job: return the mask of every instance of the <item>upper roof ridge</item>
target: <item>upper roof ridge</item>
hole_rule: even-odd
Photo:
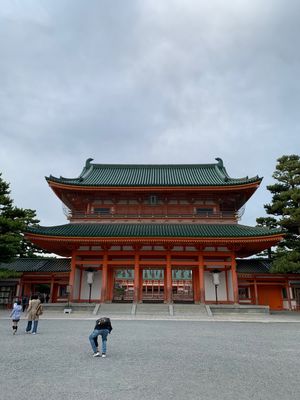
[[[189,167],[193,168],[194,167],[208,167],[213,168],[218,165],[216,163],[206,164],[131,164],[127,163],[119,164],[111,164],[107,163],[105,164],[96,163],[91,165],[94,167],[106,168],[120,168],[124,167],[129,168],[160,168],[164,167],[177,168],[185,167],[185,168]]]
[[[252,178],[231,178],[228,174],[221,158],[216,158],[217,163],[193,164],[104,164],[92,163],[93,159],[88,157],[80,174],[77,178],[53,177],[51,174],[46,180],[65,184],[87,186],[184,186],[226,186],[231,184],[236,185],[246,184],[260,181],[262,179],[257,176]]]
[[[220,158],[215,158],[219,163],[179,163],[181,164],[175,163],[167,163],[169,164],[164,163],[160,164],[161,163],[139,163],[135,164],[129,163],[93,163],[92,165],[93,158],[88,158],[82,172],[81,171],[80,177],[84,174],[86,170],[90,169],[90,167],[111,168],[119,168],[123,167],[132,168],[139,168],[143,167],[145,168],[149,167],[150,168],[173,167],[177,168],[184,167],[208,167],[213,168],[217,166],[223,167],[223,160]]]

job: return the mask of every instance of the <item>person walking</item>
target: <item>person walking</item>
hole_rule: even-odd
[[[107,340],[108,334],[110,334],[113,328],[112,327],[110,319],[107,317],[102,317],[96,321],[96,324],[94,329],[92,333],[90,334],[89,339],[92,348],[94,353],[93,356],[96,357],[100,357],[100,354],[98,350],[98,336],[101,336],[102,340],[102,358],[106,357],[107,344]]]
[[[39,317],[43,313],[43,309],[41,303],[41,301],[39,300],[37,295],[32,295],[29,304],[27,311],[28,324],[27,325],[26,329],[26,333],[31,333],[32,323],[33,321],[33,325],[32,334],[36,334],[38,325]]]
[[[12,319],[12,324],[13,334],[15,335],[17,331],[18,327],[18,323],[20,319],[22,311],[22,307],[21,302],[19,299],[14,305],[12,310],[10,316]]]

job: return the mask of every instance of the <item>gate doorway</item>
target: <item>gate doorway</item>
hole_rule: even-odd
[[[123,303],[133,302],[134,294],[134,269],[127,269],[123,268],[121,269],[116,269],[114,272],[113,300],[111,301],[115,302],[125,302]]]
[[[32,285],[32,294],[37,294],[42,303],[46,302],[48,303],[50,296],[51,285],[46,283],[39,283],[41,284],[36,284]]]
[[[143,274],[142,297],[142,301],[152,303],[160,303],[164,301],[164,269],[143,269]]]
[[[193,280],[192,270],[182,269],[172,269],[172,298],[175,303],[194,303]]]

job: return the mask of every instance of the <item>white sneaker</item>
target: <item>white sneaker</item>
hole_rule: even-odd
[[[104,352],[102,355],[102,358],[105,358],[106,356],[106,354]]]
[[[101,355],[99,354],[101,353],[97,352],[93,354],[93,357],[98,357]]]
[[[32,332],[33,335],[37,334],[35,333],[37,332]]]

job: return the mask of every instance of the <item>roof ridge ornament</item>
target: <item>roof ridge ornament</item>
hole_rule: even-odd
[[[79,181],[82,182],[84,178],[88,175],[90,170],[92,167],[91,161],[93,161],[93,158],[88,158],[86,161],[85,165],[79,177],[78,178]]]
[[[224,165],[223,164],[223,160],[220,158],[218,157],[214,159],[217,161],[218,161],[218,165],[219,167],[223,167]]]
[[[85,167],[87,169],[89,169],[91,165],[91,161],[93,161],[93,158],[89,158],[86,160]]]
[[[221,158],[218,157],[214,159],[219,162],[217,163],[219,164],[215,165],[215,169],[216,171],[219,175],[224,181],[225,182],[227,182],[229,178],[224,166],[223,161]]]

